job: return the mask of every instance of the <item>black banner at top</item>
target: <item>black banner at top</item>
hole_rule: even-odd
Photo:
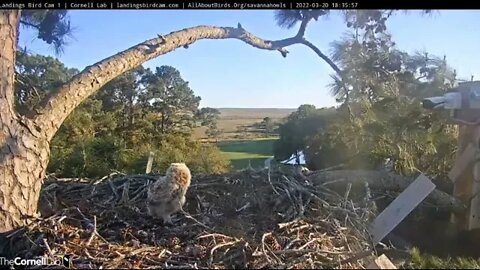
[[[72,0],[65,1],[53,0],[16,0],[12,1],[4,0],[0,2],[0,9],[453,9],[480,8],[480,1],[467,0],[447,1],[432,1],[404,0],[400,1],[362,0],[327,0],[323,1],[317,0],[294,1],[276,0],[253,1],[249,0],[241,1],[214,1],[202,0],[198,1],[180,0],[170,0],[166,1],[154,0]]]

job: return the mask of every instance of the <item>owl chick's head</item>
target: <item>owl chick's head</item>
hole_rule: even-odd
[[[189,169],[186,165],[185,163],[171,163],[170,167],[168,168],[166,172],[166,176],[183,187],[185,188],[189,186],[191,181],[191,173]]]

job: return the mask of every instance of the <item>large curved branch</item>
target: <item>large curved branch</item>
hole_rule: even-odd
[[[302,37],[297,36],[281,40],[273,41],[262,39],[248,32],[239,24],[237,28],[231,27],[198,26],[177,31],[164,36],[159,35],[158,37],[146,41],[114,55],[86,68],[67,83],[62,86],[53,95],[43,102],[33,119],[35,123],[45,135],[47,139],[51,139],[68,115],[84,100],[94,93],[104,85],[116,77],[152,59],[181,47],[188,48],[189,45],[199,40],[206,39],[238,39],[258,49],[271,50],[278,50],[285,58],[288,52],[285,47],[295,44],[304,44],[312,48]],[[333,62],[324,55],[322,58],[334,68]],[[338,73],[339,69],[333,68]]]

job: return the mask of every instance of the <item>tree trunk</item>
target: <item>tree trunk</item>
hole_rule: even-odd
[[[16,10],[2,10],[0,14],[0,129],[0,232],[5,232],[25,223],[25,217],[36,215],[37,205],[41,187],[48,163],[49,151],[48,143],[29,120],[17,116],[14,111],[14,70],[16,46],[18,34],[18,24],[20,12]]]
[[[0,177],[2,180],[0,184],[0,232],[8,231],[16,227],[27,223],[27,217],[36,217],[37,205],[39,196],[49,159],[49,149],[47,141],[40,142],[40,141],[21,129],[16,129],[11,126],[7,127],[11,131],[7,133],[5,142],[2,147],[2,154],[0,166]]]

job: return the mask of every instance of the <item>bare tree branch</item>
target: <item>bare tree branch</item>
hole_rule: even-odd
[[[39,25],[34,24],[26,21],[24,20],[20,20],[20,23],[26,26],[31,27],[37,29],[39,29]]]
[[[345,97],[346,97],[345,101],[350,118],[351,119],[355,118],[354,117],[353,113],[349,104],[350,98],[350,90],[345,83],[346,79],[341,69],[327,56],[318,49],[315,45],[308,41],[304,39],[302,39],[301,43],[305,45],[311,49],[323,60],[337,73],[340,78],[339,82],[341,85],[345,90]]]
[[[310,48],[311,49],[321,58],[328,64],[329,64],[332,69],[342,78],[343,78],[343,73],[337,65],[327,56],[323,53],[314,45],[310,42],[304,39],[302,39],[301,42],[301,44],[303,44]]]
[[[312,44],[304,39],[303,36],[307,23],[305,22],[295,37],[274,41],[262,39],[243,29],[240,23],[237,28],[231,27],[199,26],[176,31],[164,36],[159,36],[136,45],[126,50],[116,54],[86,68],[67,83],[62,86],[51,96],[43,102],[33,119],[47,139],[51,139],[66,118],[79,104],[111,80],[127,71],[161,55],[171,52],[178,48],[185,47],[199,40],[206,39],[238,39],[256,48],[267,50],[277,50],[285,57],[289,52],[284,48],[294,44],[303,44],[311,48],[341,76],[341,71],[331,60]]]
[[[307,18],[309,19],[302,20],[301,25],[300,24],[299,30],[296,36],[298,38],[303,38],[305,34],[306,28],[308,24],[311,20],[311,18]]]

